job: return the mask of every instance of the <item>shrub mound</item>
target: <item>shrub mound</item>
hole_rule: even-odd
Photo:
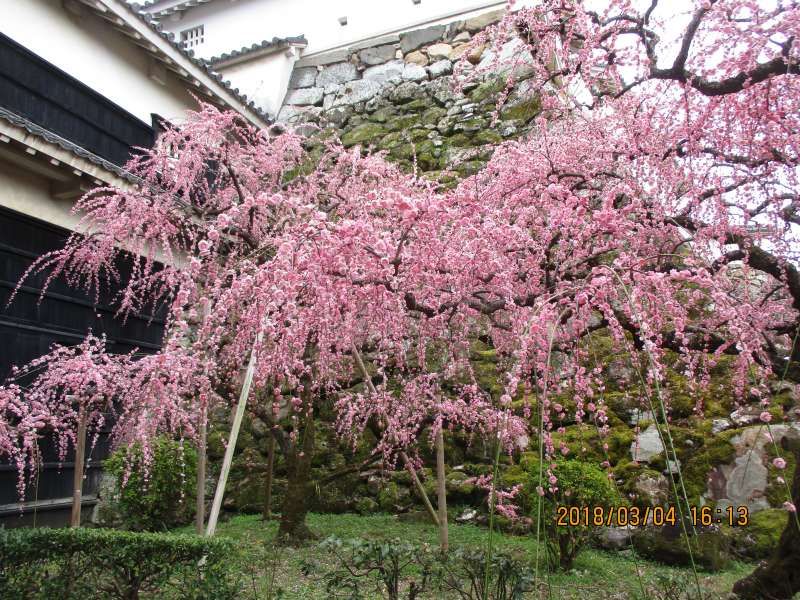
[[[212,599],[223,600],[236,597],[236,590],[225,567],[233,549],[229,541],[186,535],[155,533],[139,533],[100,529],[69,529],[28,528],[7,530],[0,528],[0,598],[12,598],[20,600],[73,599],[122,600],[151,598]]]

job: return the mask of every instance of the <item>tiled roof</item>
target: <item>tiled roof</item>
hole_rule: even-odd
[[[15,126],[23,128],[29,133],[61,148],[81,158],[85,159],[122,178],[133,183],[138,183],[139,179],[121,167],[46,129],[24,117],[18,115],[0,106],[0,119],[8,122]]]
[[[308,42],[304,35],[298,36],[282,38],[274,37],[270,40],[264,40],[259,43],[255,43],[249,46],[213,57],[203,60],[207,63],[212,65],[251,54],[257,52],[274,48],[280,48],[292,45],[297,45],[306,46]]]
[[[162,17],[170,14],[179,13],[197,6],[211,2],[212,0],[186,0],[167,8],[160,10],[154,13],[160,17]],[[140,8],[148,9],[159,2],[161,0],[148,0],[139,5]]]

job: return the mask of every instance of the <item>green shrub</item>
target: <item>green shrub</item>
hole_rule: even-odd
[[[427,545],[417,546],[401,539],[383,540],[352,539],[343,541],[331,536],[320,545],[335,559],[332,567],[307,564],[302,568],[308,575],[321,568],[321,576],[330,598],[353,600],[378,597],[394,600],[414,600],[421,597],[456,598],[467,600],[521,600],[524,593],[533,590],[533,573],[525,560],[503,551],[494,551],[489,562],[488,591],[486,587],[486,554],[483,549],[465,548],[454,548],[445,554]]]
[[[460,598],[464,600],[482,600],[486,598],[493,600],[522,600],[526,593],[534,590],[534,575],[527,561],[522,557],[518,557],[504,551],[494,551],[489,562],[488,591],[486,587],[486,552],[482,549],[468,548],[456,548],[441,560],[435,580],[443,598]]]
[[[195,504],[197,457],[196,450],[189,445],[160,436],[152,445],[152,462],[145,468],[141,445],[118,449],[104,462],[104,468],[116,478],[117,492],[113,507],[118,514],[122,527],[136,531],[161,531],[185,524],[191,520]]]
[[[136,598],[177,598],[190,600],[235,598],[237,592],[225,567],[233,550],[229,541],[187,535],[129,532],[104,529],[69,529],[28,528],[8,530],[0,529],[0,597],[22,600],[76,599],[125,600]]]
[[[322,574],[329,597],[353,600],[370,597],[372,591],[377,591],[381,597],[393,600],[404,598],[411,600],[427,588],[431,572],[428,561],[432,554],[427,547],[417,548],[408,542],[398,539],[379,541],[358,539],[342,540],[331,537],[321,543],[321,548],[329,552],[336,562],[333,567]],[[308,566],[303,569],[309,571]]]
[[[558,480],[555,493],[548,492],[547,464],[543,470],[543,480],[542,485],[546,494],[542,497],[541,526],[546,540],[548,564],[550,568],[570,569],[576,556],[589,540],[590,528],[584,525],[559,525],[558,520],[558,507],[588,507],[590,516],[595,507],[607,508],[619,505],[622,500],[605,472],[593,464],[576,460],[558,460],[554,472]],[[528,495],[531,499],[531,514],[535,523],[539,515],[536,489],[539,485],[539,461],[529,461]]]

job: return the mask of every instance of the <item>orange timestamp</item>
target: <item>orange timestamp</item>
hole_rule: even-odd
[[[681,512],[673,506],[640,507],[630,506],[613,506],[609,507],[595,506],[558,506],[555,518],[556,526],[577,527],[627,526],[640,527],[648,525],[660,526],[680,524]],[[691,506],[684,514],[686,521],[694,526],[707,526],[725,524],[732,526],[745,526],[749,524],[749,510],[747,506],[730,506],[725,508],[701,507]]]

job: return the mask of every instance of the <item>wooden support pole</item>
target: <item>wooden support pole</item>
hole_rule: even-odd
[[[221,508],[226,484],[233,458],[234,452],[253,378],[256,362],[256,352],[263,339],[263,333],[259,332],[253,346],[239,399],[237,404],[228,442],[212,506],[206,531],[206,537],[212,537],[215,532]]]
[[[268,445],[267,468],[265,479],[264,497],[262,514],[263,520],[268,521],[272,519],[271,509],[273,480],[274,462],[275,450],[276,442],[274,436],[270,434]]]
[[[198,535],[202,535],[204,531],[205,511],[205,495],[206,475],[207,453],[207,416],[205,408],[201,415],[201,419],[199,435],[198,448],[197,482],[196,499],[196,530]]]
[[[87,412],[85,407],[82,403],[79,408],[77,436],[76,443],[74,463],[73,486],[73,496],[70,527],[80,527],[81,519],[82,490],[84,474],[85,450],[87,427]],[[70,400],[74,401],[74,397],[70,397]]]
[[[445,464],[443,432],[441,426],[437,432],[436,441],[437,467],[437,499],[440,547],[443,552],[447,551],[449,546],[448,533],[448,523],[446,497]]]

